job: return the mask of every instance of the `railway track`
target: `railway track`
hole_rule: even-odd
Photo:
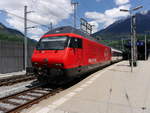
[[[74,81],[72,81],[60,87],[60,86],[53,87],[53,86],[50,88],[41,87],[41,84],[40,86],[36,86],[33,88],[31,88],[27,90],[17,93],[11,95],[3,98],[0,98],[0,113],[18,113],[22,110],[28,107],[29,107],[34,104],[37,103],[42,100],[49,97],[54,95],[59,92],[72,86],[85,78],[90,74],[94,73],[95,71],[88,73],[83,76],[79,78],[74,79]],[[102,68],[104,68],[103,66]]]
[[[3,98],[0,98],[0,113],[18,113],[23,109],[28,107],[36,103],[37,103],[43,99],[44,99],[53,95],[63,90],[64,89],[58,88],[54,89],[48,88],[43,88],[41,86],[39,87],[30,88],[30,89],[14,94]]]
[[[21,82],[25,81],[32,80],[36,79],[35,76],[31,75],[20,75],[22,76],[13,77],[9,78],[8,76],[8,78],[0,79],[0,86],[6,86],[15,84]]]

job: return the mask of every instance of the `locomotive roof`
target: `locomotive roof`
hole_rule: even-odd
[[[49,31],[44,35],[52,34],[65,33],[72,33],[77,34],[84,37],[93,41],[95,41],[99,43],[97,39],[96,41],[96,39],[92,37],[88,34],[81,30],[73,28],[74,27],[68,26],[62,26],[64,27],[59,27],[55,29]]]
[[[79,29],[73,28],[75,27],[67,26],[62,26],[64,27],[59,27],[49,31],[44,35],[52,34],[65,33],[72,33],[77,34],[81,36],[83,36],[83,37],[96,42],[99,43],[100,43],[97,39],[91,36],[83,31]],[[117,51],[117,49],[115,49],[113,48],[114,51]],[[120,51],[118,49],[118,52],[122,52]],[[112,47],[108,47],[111,48],[112,50]]]

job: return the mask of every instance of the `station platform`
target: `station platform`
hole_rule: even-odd
[[[138,66],[134,67],[133,72],[131,72],[131,68],[129,65],[129,61],[123,61],[110,66],[95,73],[91,75],[79,83],[69,88],[64,91],[42,101],[35,105],[34,105],[30,108],[23,110],[22,113],[150,113],[150,60],[146,60],[148,61],[138,61]]]

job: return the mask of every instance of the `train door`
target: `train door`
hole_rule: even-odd
[[[104,50],[104,59],[105,61],[109,60],[109,50],[110,49],[106,48]]]
[[[71,38],[71,45],[69,45],[73,48],[74,54],[74,59],[77,66],[78,67],[80,67],[83,63],[83,54],[82,43],[82,39],[76,38]]]
[[[83,62],[83,54],[82,43],[82,39],[77,38],[75,39],[77,42],[76,41],[77,45],[77,55],[76,53],[77,58],[78,66],[81,66]]]

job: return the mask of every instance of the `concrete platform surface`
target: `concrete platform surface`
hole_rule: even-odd
[[[150,113],[150,60],[146,61],[139,61],[138,63],[138,67],[134,67],[134,72],[131,72],[128,61],[123,61],[108,67],[95,73],[88,77],[87,78],[76,85],[54,96],[42,101],[38,104],[34,105],[30,108],[23,110],[22,113]]]
[[[3,79],[12,77],[16,76],[25,75],[27,73],[24,71],[18,71],[20,72],[15,72],[2,74],[0,72],[0,79]]]

